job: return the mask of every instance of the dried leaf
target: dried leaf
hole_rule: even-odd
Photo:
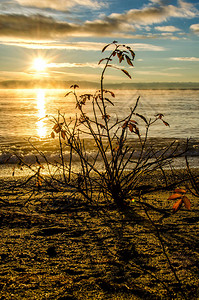
[[[71,84],[70,88],[74,88],[75,89],[80,87],[76,84],[72,85]]]
[[[108,90],[104,90],[105,93],[110,93],[112,97],[116,98],[115,97],[115,95],[112,91]]]
[[[136,125],[135,127],[135,131],[134,132],[139,136],[140,135],[139,130]]]
[[[191,204],[189,198],[188,198],[185,196],[184,195],[183,200],[184,204],[187,209],[190,210],[191,206]]]
[[[133,50],[129,49],[130,52],[132,56],[133,61],[134,60],[135,54]]]
[[[119,59],[119,63],[120,63],[124,60],[124,56],[122,55],[120,55]]]
[[[130,123],[128,126],[129,126],[129,129],[132,133],[133,131],[133,130],[135,127],[135,125]]]
[[[55,134],[52,130],[51,134],[51,138],[53,138],[54,140],[55,136]]]
[[[181,207],[183,202],[183,201],[184,200],[180,199],[177,201],[176,202],[173,206],[173,213],[177,212]]]
[[[128,123],[129,122],[125,121],[122,127],[124,129],[127,127]]]
[[[62,124],[61,123],[59,124],[55,124],[53,128],[53,130],[57,133],[58,133],[62,130],[61,129]]]
[[[117,51],[117,55],[120,60],[121,55],[122,57],[122,52],[118,50]]]
[[[65,141],[66,133],[64,130],[61,130],[61,136]]]
[[[138,125],[137,121],[133,120],[130,120],[130,122]]]
[[[126,55],[125,56],[126,60],[129,65],[132,66],[133,66],[133,64],[130,58]]]
[[[143,115],[136,113],[136,115],[142,119],[143,121],[144,119],[144,121],[148,126],[148,123],[146,119]]]
[[[114,106],[114,104],[110,99],[106,98],[103,98],[110,103],[110,104]]]
[[[185,189],[177,188],[173,191],[176,193],[178,193],[185,194],[186,192],[186,190]]]
[[[162,119],[163,116],[165,116],[161,113],[159,113],[154,116],[157,117],[160,119]]]
[[[165,122],[167,121],[162,120],[165,126],[170,126],[169,123]]]
[[[168,199],[169,200],[173,200],[177,199],[182,198],[182,194],[174,193],[176,194],[172,194]]]
[[[104,47],[102,50],[103,53],[106,49],[106,48],[110,46],[112,44],[108,44],[105,46]]]
[[[102,115],[102,119],[106,119],[109,120],[110,119],[110,115],[109,115],[105,114],[107,115]]]
[[[98,62],[98,66],[102,61],[107,60],[108,60],[108,58],[104,58],[102,59]]]
[[[131,76],[130,75],[126,70],[122,69],[120,70],[123,72],[131,79]]]
[[[71,93],[73,93],[71,91],[67,93],[63,96],[66,97]]]

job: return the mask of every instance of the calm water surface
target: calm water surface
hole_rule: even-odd
[[[52,147],[54,142],[50,137],[52,129],[52,124],[49,120],[44,118],[47,114],[57,117],[58,110],[65,114],[66,119],[73,118],[78,112],[75,106],[75,100],[72,96],[64,97],[66,90],[46,90],[42,89],[28,90],[1,89],[0,94],[0,163],[4,164],[9,153],[16,150],[23,152],[26,150],[26,155],[31,155],[31,150],[27,142],[29,138],[42,147],[49,147],[50,143]],[[108,109],[112,120],[121,119],[127,116],[134,105],[138,96],[140,96],[140,101],[137,110],[137,112],[149,118],[153,118],[156,113],[164,113],[164,120],[170,124],[170,127],[165,126],[162,122],[158,122],[151,128],[149,136],[156,139],[156,141],[168,143],[168,140],[173,139],[184,140],[191,137],[191,142],[193,146],[193,156],[199,156],[199,120],[198,116],[199,106],[199,90],[115,90],[115,98],[108,97],[116,104],[113,106],[109,105]],[[78,93],[90,93],[95,91],[79,90]],[[141,132],[144,131],[144,125],[139,124]],[[90,116],[89,105],[86,107],[88,116]]]

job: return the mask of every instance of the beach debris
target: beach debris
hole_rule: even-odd
[[[173,213],[176,213],[182,206],[184,203],[185,208],[189,210],[190,210],[191,206],[191,204],[189,199],[186,195],[185,197],[186,191],[186,190],[181,188],[177,188],[173,191],[175,192],[167,199],[170,200],[178,200],[174,203],[173,208]]]

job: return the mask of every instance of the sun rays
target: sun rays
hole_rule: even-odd
[[[45,59],[41,57],[38,57],[33,60],[33,64],[32,66],[34,70],[38,73],[45,72],[47,68],[47,64],[48,65]]]

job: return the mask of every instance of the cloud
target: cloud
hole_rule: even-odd
[[[199,34],[199,24],[194,24],[190,26],[190,28],[195,34]]]
[[[195,62],[199,61],[199,58],[197,57],[173,57],[169,59],[171,60],[180,61],[184,61]]]
[[[173,76],[171,77],[181,76],[181,74],[179,73],[173,73],[169,72],[167,73],[164,71],[160,72],[162,71],[136,71],[135,69],[135,73],[141,75],[146,75],[151,77],[154,76],[166,76],[168,77]]]
[[[161,46],[158,46],[150,44],[140,43],[133,43],[135,44],[130,44],[129,46],[136,51],[138,50],[141,51],[164,51],[167,49]]]
[[[73,25],[67,24],[69,23],[64,24],[57,22],[52,18],[39,15],[33,15],[29,16],[21,15],[0,15],[0,21],[1,27],[0,36],[4,37],[13,37],[29,39],[35,40],[36,39],[46,39],[62,35],[63,31],[69,31],[67,32],[74,31]]]
[[[8,41],[4,41],[4,43],[5,45],[21,47],[31,49],[41,49],[45,50],[49,49],[64,50],[68,50],[95,51],[101,51],[105,44],[104,43],[90,42],[66,42],[62,43],[46,42],[36,42],[38,41],[33,42],[19,41],[20,42],[14,41],[12,42]]]
[[[183,1],[179,0],[178,2],[179,6],[169,5],[165,5],[161,3],[164,1],[154,1],[156,2],[160,4],[161,5],[143,7],[145,8],[141,9],[132,9],[127,12],[128,13],[120,14],[112,14],[108,17],[111,19],[136,24],[143,24],[147,25],[151,24],[158,23],[165,21],[172,17],[179,18],[193,18],[197,16],[198,15],[198,11],[191,3],[187,3]]]
[[[48,8],[63,11],[67,10],[75,6],[85,6],[89,7],[93,9],[98,9],[102,6],[104,6],[103,2],[101,1],[102,2],[91,0],[83,0],[85,1],[79,0],[35,0],[16,0],[20,5],[24,6],[28,6],[42,8]]]
[[[169,5],[164,5],[157,1],[161,4],[157,4],[154,6],[148,6],[141,9],[132,9],[122,14],[112,14],[108,16],[104,16],[100,19],[89,21],[90,20],[80,23],[75,23],[63,21],[58,21],[51,17],[42,15],[28,15],[10,14],[0,15],[0,25],[1,23],[0,37],[5,38],[18,38],[29,40],[58,40],[62,38],[73,37],[108,37],[141,38],[145,36],[133,36],[132,33],[136,31],[136,27],[140,25],[148,25],[165,21],[172,17],[181,18],[192,18],[198,15],[198,11],[189,3],[179,1],[179,6]],[[37,0],[41,5],[55,3],[51,5],[57,5],[63,2],[68,3],[73,1],[63,1]],[[23,1],[35,4],[35,1],[23,0],[17,0],[19,1]],[[89,4],[89,2],[96,3],[93,1],[87,0],[83,3]],[[147,38],[154,38],[154,36],[147,35]],[[176,28],[176,27],[169,26],[170,30]],[[75,0],[76,2],[81,0]]]
[[[155,27],[156,30],[164,32],[173,32],[180,31],[180,29],[174,26],[159,26]]]
[[[34,42],[36,43],[30,42],[9,42],[5,41],[4,43],[5,45],[16,46],[31,49],[41,49],[45,50],[49,49],[66,50],[75,50],[80,51],[78,50],[85,51],[101,51],[102,49],[105,45],[104,43],[90,42],[75,42],[55,43],[48,43],[42,42],[44,43],[40,43]],[[129,44],[128,42],[128,46],[129,46],[136,51],[166,51],[166,47],[165,49],[164,47],[146,43],[137,43]]]
[[[99,68],[98,64],[96,63],[51,63],[47,65],[47,67],[52,68],[79,68],[83,67],[84,69],[84,67],[95,68]]]
[[[188,70],[191,68],[177,67],[168,67],[170,68],[165,68],[165,70]]]
[[[0,37],[15,37],[23,39],[34,40],[47,40],[49,39],[54,40],[65,37],[69,37],[96,36],[102,37],[107,36],[114,36],[114,33],[119,32],[123,32],[127,30],[127,26],[113,20],[105,20],[87,21],[83,24],[79,24],[57,21],[51,17],[47,17],[42,15],[29,15],[31,16],[14,14],[12,15],[0,15],[0,25],[1,23]],[[131,32],[133,29],[131,27]]]
[[[150,2],[155,3],[161,4],[163,2],[160,0],[150,0]]]

